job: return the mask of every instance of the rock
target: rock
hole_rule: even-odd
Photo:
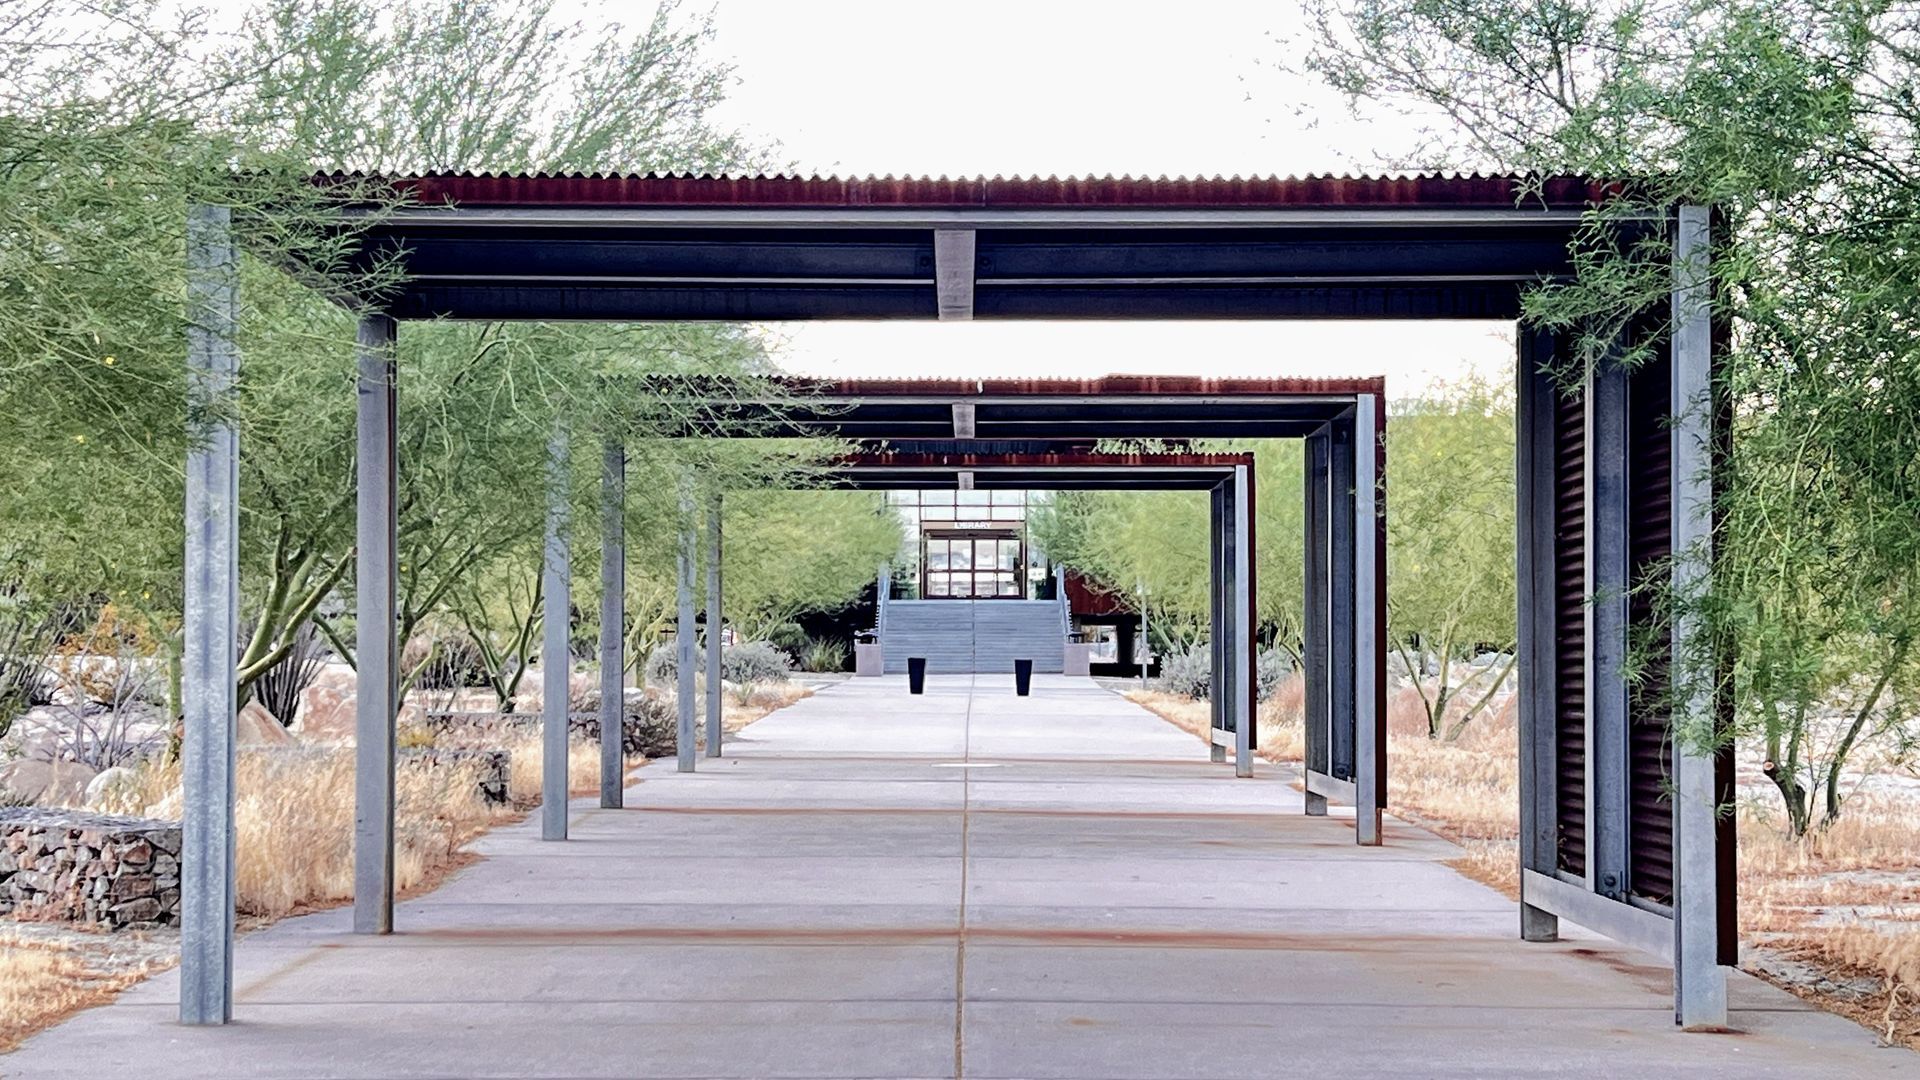
[[[290,746],[294,741],[293,737],[281,723],[258,701],[250,701],[238,714],[236,728],[237,744],[243,746]]]
[[[113,905],[109,910],[112,923],[117,926],[126,926],[157,921],[163,910],[159,899],[149,896]]]
[[[337,743],[352,740],[355,722],[355,695],[351,682],[345,687],[315,683],[304,690],[294,726],[302,741],[310,743]]]
[[[103,804],[117,799],[123,794],[131,790],[136,778],[135,772],[127,767],[115,766],[102,771],[88,783],[84,796],[84,804],[90,809],[101,809]]]
[[[89,785],[99,775],[92,767],[78,762],[37,759],[20,759],[0,767],[0,787],[17,798],[36,805],[71,805],[83,802]]]

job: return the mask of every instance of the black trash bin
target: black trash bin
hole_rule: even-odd
[[[920,695],[924,693],[927,662],[927,657],[911,657],[907,660],[910,689],[910,693],[914,695]]]
[[[1015,659],[1014,666],[1017,696],[1030,696],[1033,667],[1033,661],[1029,659]]]

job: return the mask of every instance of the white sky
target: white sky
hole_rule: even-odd
[[[802,170],[847,174],[1244,174],[1378,171],[1382,158],[1409,145],[1409,125],[1355,122],[1337,94],[1273,69],[1299,16],[1291,3],[979,0],[959,5],[865,0],[718,0],[719,52],[737,64],[740,81],[722,117],[755,133],[776,138]],[[773,326],[782,365],[804,373],[851,375],[1089,375],[1109,372],[1232,375],[1385,375],[1396,398],[1469,374],[1504,382],[1514,361],[1511,329],[1504,323],[1195,322],[1191,323],[982,322],[978,323],[816,323]]]

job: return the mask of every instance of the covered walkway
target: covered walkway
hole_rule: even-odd
[[[644,769],[620,811],[576,801],[568,845],[541,843],[537,815],[480,843],[487,859],[402,909],[395,936],[353,936],[347,909],[290,920],[240,941],[235,962],[239,1020],[225,1030],[176,1026],[177,977],[159,978],[0,1057],[0,1076],[139,1077],[1141,1077],[1665,1075],[1764,1077],[1915,1075],[1913,1055],[1874,1048],[1868,1032],[1736,973],[1730,987],[1738,1037],[1676,1032],[1668,969],[1600,938],[1529,944],[1515,939],[1516,905],[1448,869],[1451,845],[1390,819],[1385,848],[1355,847],[1349,816],[1309,817],[1281,771],[1262,763],[1251,782],[1225,777],[1198,741],[1082,678],[1039,677],[1033,697],[1015,698],[1007,676],[947,676],[914,699],[897,677],[842,683],[748,728],[728,743],[728,758],[679,775],[668,760]]]

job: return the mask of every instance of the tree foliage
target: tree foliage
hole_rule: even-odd
[[[390,270],[348,268],[355,233],[330,212],[339,198],[391,207],[394,197],[369,182],[331,190],[308,183],[313,170],[711,171],[768,166],[770,150],[712,119],[732,75],[711,53],[712,17],[664,3],[633,25],[600,16],[563,18],[550,0],[513,4],[440,0],[259,0],[228,36],[212,34],[206,15],[150,0],[99,0],[76,12],[36,0],[0,1],[0,395],[11,421],[0,435],[0,585],[30,628],[80,598],[146,612],[178,657],[183,481],[189,414],[184,370],[185,214],[195,201],[230,205],[243,245],[237,337],[243,371],[232,399],[195,404],[237,424],[241,442],[242,690],[295,647],[312,623],[351,661],[356,319],[352,298],[376,296]],[[691,474],[713,491],[802,483],[832,445],[717,444],[675,437],[700,429],[703,396],[771,393],[761,341],[739,327],[712,325],[405,324],[398,338],[399,596],[402,635],[459,613],[493,651],[500,685],[512,679],[538,616],[520,579],[539,562],[548,439],[563,425],[573,437],[569,495],[577,539],[596,535],[600,440],[616,436],[636,449],[627,526],[641,565],[637,593],[671,551],[680,509],[657,480]],[[699,378],[699,395],[672,389]]]
[[[1863,741],[1883,735],[1898,744],[1920,681],[1912,643],[1920,626],[1914,583],[1920,576],[1920,423],[1920,348],[1909,284],[1920,275],[1920,16],[1911,5],[1745,0],[1707,5],[1673,0],[1530,0],[1494,6],[1451,0],[1319,0],[1317,29],[1292,62],[1325,76],[1367,107],[1412,108],[1434,119],[1409,162],[1634,178],[1623,197],[1591,211],[1575,249],[1578,279],[1529,291],[1527,319],[1573,336],[1580,346],[1562,379],[1576,379],[1646,310],[1660,310],[1672,282],[1666,237],[1631,228],[1628,220],[1682,201],[1716,206],[1714,315],[1731,329],[1715,383],[1733,429],[1717,482],[1723,527],[1716,541],[1716,578],[1707,593],[1668,600],[1705,618],[1712,632],[1685,670],[1726,670],[1735,723],[1681,711],[1678,736],[1708,747],[1740,734],[1759,738],[1795,830],[1839,816],[1850,761]],[[1636,363],[1664,345],[1664,324],[1643,335],[1625,360]]]
[[[1035,512],[1029,528],[1034,542],[1053,563],[1071,567],[1109,589],[1135,598],[1144,585],[1149,613],[1149,630],[1167,652],[1184,652],[1207,637],[1209,622],[1209,508],[1205,492],[1060,492]],[[1304,522],[1302,500],[1303,457],[1297,441],[1259,440],[1242,444],[1222,442],[1196,445],[1196,452],[1255,453],[1256,617],[1262,639],[1298,658],[1302,634]],[[1103,449],[1142,449],[1115,445]]]
[[[1512,395],[1470,382],[1423,398],[1397,402],[1388,429],[1388,636],[1410,672],[1428,716],[1429,735],[1454,736],[1487,707],[1512,669],[1515,652],[1515,503]],[[1506,654],[1490,668],[1474,669],[1464,664],[1480,651]]]

